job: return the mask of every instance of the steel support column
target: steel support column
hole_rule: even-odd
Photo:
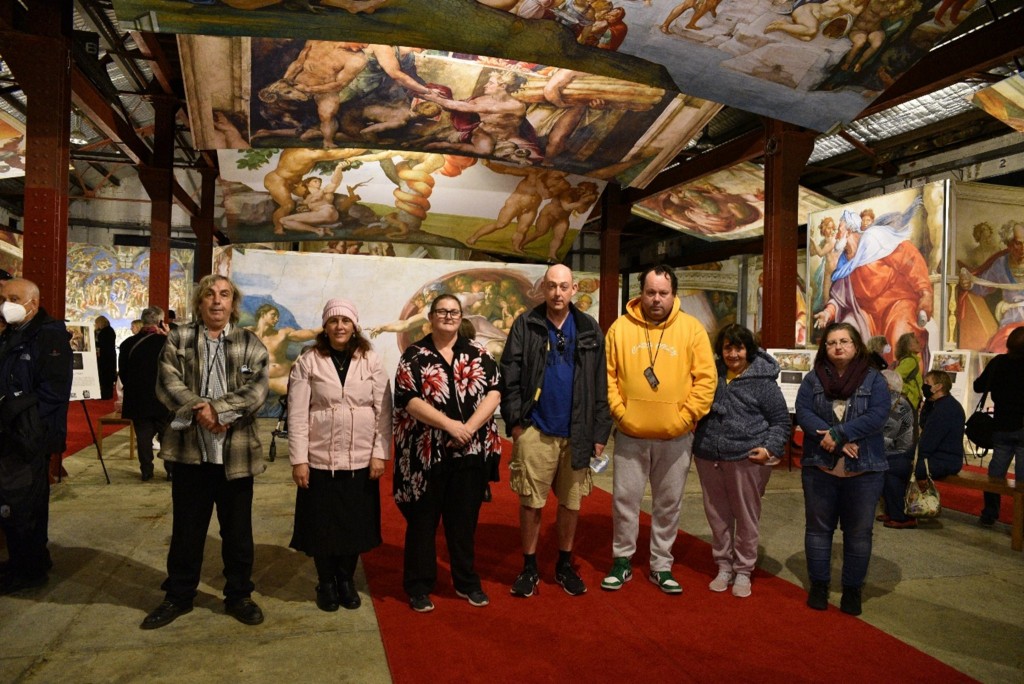
[[[41,292],[41,303],[53,317],[60,319],[65,317],[68,202],[68,174],[70,155],[71,52],[70,29],[71,3],[41,3],[33,8],[32,34],[9,31],[2,31],[3,57],[26,94],[27,102],[24,238],[23,251],[23,275],[37,284]]]
[[[214,220],[215,183],[219,172],[214,168],[199,168],[202,182],[201,190],[200,211],[199,216],[191,218],[191,226],[196,236],[197,241],[195,253],[195,275],[196,281],[212,272],[212,260]]]
[[[815,132],[775,120],[765,120],[765,220],[763,253],[762,346],[792,348],[795,344],[797,271],[798,229],[801,219],[798,215],[798,198],[799,178],[813,149]]]
[[[170,255],[170,241],[174,185],[173,166],[175,115],[179,104],[173,97],[157,96],[152,99],[155,113],[154,146],[152,158],[148,164],[138,169],[140,179],[151,199],[151,223],[149,273],[149,304],[167,310],[169,299]]]

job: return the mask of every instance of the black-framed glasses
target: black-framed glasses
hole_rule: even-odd
[[[438,317],[443,319],[446,318],[454,320],[461,318],[462,314],[461,310],[449,309],[436,309],[433,313]]]
[[[556,340],[556,348],[559,353],[564,352],[566,348],[566,339],[564,335],[560,330],[555,330]]]

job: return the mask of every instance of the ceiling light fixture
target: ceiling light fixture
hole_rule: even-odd
[[[71,118],[71,130],[69,136],[69,143],[76,145],[84,145],[88,144],[89,140],[82,131],[80,125],[80,121],[78,115],[72,113]]]

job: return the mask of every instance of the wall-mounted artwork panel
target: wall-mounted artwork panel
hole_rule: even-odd
[[[1006,337],[1014,328],[1024,326],[1024,189],[977,183],[956,183],[954,187],[952,212],[955,227],[950,244],[949,267],[952,319],[947,347],[976,350],[992,353],[1006,353]]]
[[[66,316],[70,319],[92,320],[101,315],[106,316],[115,332],[119,343],[131,335],[130,325],[149,304],[149,248],[119,246],[109,247],[69,242],[67,262]],[[194,257],[193,249],[170,249],[169,308],[175,311],[180,321],[188,320]]]
[[[934,350],[942,348],[945,319],[941,281],[946,215],[947,184],[940,181],[811,214],[808,221],[808,257],[807,280],[809,303],[807,328],[811,342],[816,343],[823,328],[834,321],[851,323],[866,341],[872,336],[884,336],[893,350],[902,334],[912,333],[919,341],[927,363],[929,346]],[[895,361],[891,352],[885,355],[888,362]]]

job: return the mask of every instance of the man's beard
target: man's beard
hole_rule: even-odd
[[[844,236],[841,239],[837,240],[834,250],[836,252],[842,252],[844,251],[848,241],[848,238]]]

